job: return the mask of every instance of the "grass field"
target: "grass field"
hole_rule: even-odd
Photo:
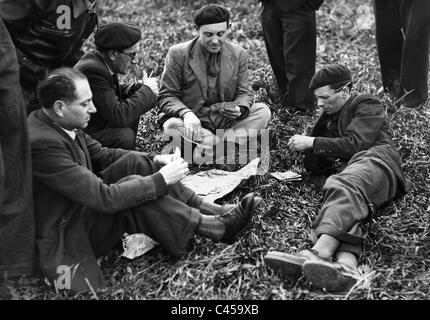
[[[281,278],[264,266],[263,257],[268,250],[293,252],[310,245],[307,232],[318,211],[321,201],[321,192],[306,179],[295,182],[280,182],[267,175],[252,178],[233,193],[224,198],[222,202],[233,202],[251,190],[264,198],[255,218],[253,228],[234,245],[215,244],[198,236],[190,243],[186,253],[179,259],[170,258],[160,249],[155,249],[140,258],[131,261],[119,257],[121,250],[115,250],[100,260],[107,287],[95,294],[90,293],[73,296],[63,293],[59,295],[40,278],[25,278],[7,283],[13,298],[20,299],[275,299],[428,299],[430,291],[430,243],[429,239],[430,187],[429,159],[430,139],[430,109],[428,104],[418,110],[406,109],[389,96],[380,96],[387,109],[396,142],[403,156],[404,169],[411,183],[411,190],[407,195],[382,208],[374,221],[365,245],[361,270],[364,278],[347,293],[334,295],[310,288],[302,278],[295,282]],[[376,50],[370,0],[326,0],[317,14],[318,33],[317,68],[330,62],[340,62],[350,67],[357,81],[356,90],[374,94],[381,85],[379,65]],[[165,56],[170,45],[193,38],[192,12],[208,1],[139,0],[119,1],[100,1],[98,12],[102,22],[122,20],[138,24],[143,33],[141,58],[138,66],[126,79],[139,79],[143,68],[157,76],[161,75]],[[249,51],[252,88],[255,92],[255,101],[262,101],[278,107],[279,102],[263,42],[259,15],[260,5],[256,0],[216,1],[230,8],[232,15],[231,39]],[[270,172],[292,170],[303,174],[299,156],[288,151],[284,137],[304,131],[317,117],[293,115],[285,122],[281,123],[276,112],[269,127],[280,137],[272,145],[270,156]],[[159,152],[161,148],[160,131],[155,123],[155,109],[143,117],[137,146],[141,150]]]

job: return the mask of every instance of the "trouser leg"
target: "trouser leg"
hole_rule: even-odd
[[[309,88],[310,82],[315,72],[316,50],[316,22],[315,11],[296,10],[290,13],[282,14],[281,18],[284,38],[283,43],[283,49],[285,65],[285,73],[288,79],[287,96],[286,104],[291,107],[303,110],[308,110],[312,108],[314,103],[314,97],[313,93]]]
[[[135,148],[136,133],[133,129],[129,128],[111,128],[91,133],[91,136],[96,140],[100,142],[103,146],[111,148],[121,148],[127,150],[134,150]]]
[[[349,251],[360,255],[365,228],[364,224],[369,215],[369,204],[371,204],[376,208],[390,200],[395,196],[397,188],[397,177],[388,165],[380,159],[374,156],[369,156],[369,151],[364,151],[357,154],[340,174],[330,176],[327,180],[323,188],[323,203],[320,211],[313,225],[313,230],[317,237],[323,234],[328,234],[339,240],[341,244],[338,250],[343,251]]]
[[[376,39],[377,49],[380,63],[383,86],[385,91],[388,92],[392,91],[396,94],[399,94],[399,81],[402,59],[403,41],[402,26],[400,13],[399,0],[374,0],[373,4],[374,6],[375,19]]]
[[[199,210],[187,204],[195,200],[196,195],[192,190],[179,183],[169,187],[169,194],[116,214],[112,215],[97,213],[88,214],[86,218],[86,225],[88,234],[95,253],[97,257],[120,242],[123,233],[144,233],[158,242],[170,255],[179,256],[183,251],[190,238],[194,235],[194,231],[199,223],[200,215]],[[124,177],[132,174],[149,175],[157,171],[159,167],[146,157],[135,154],[121,158],[113,165],[101,172],[101,176],[106,183],[114,183]]]
[[[263,35],[269,60],[272,69],[279,89],[283,98],[287,94],[288,80],[286,76],[285,69],[286,70],[283,52],[284,42],[283,44],[284,39],[283,35],[282,24],[278,15],[279,11],[272,2],[265,2],[261,15],[261,19]]]
[[[163,133],[163,137],[166,141],[170,138],[174,139],[167,145],[163,149],[163,153],[168,153],[170,149],[178,147],[182,150],[183,157],[186,162],[192,163],[198,151],[202,151],[200,147],[197,146],[192,142],[188,139],[184,139],[184,124],[182,119],[176,118],[169,118],[163,125],[164,132]],[[204,146],[207,153],[205,157],[209,159],[213,154],[213,147],[218,144],[220,140],[220,136],[215,135],[209,129],[202,128],[202,132],[201,137],[203,139],[199,142],[200,146]]]
[[[259,134],[260,130],[266,128],[271,118],[271,112],[268,106],[262,103],[255,103],[250,107],[250,111],[248,116],[241,120],[235,122],[232,127],[226,130],[224,136],[224,140],[231,140],[236,142],[239,144],[246,144],[248,138],[251,139],[256,139]]]
[[[8,32],[2,20],[0,19],[0,155],[0,279],[34,273],[36,261],[35,236],[35,225],[33,207],[31,157],[26,118],[26,110],[19,82],[18,64],[16,56],[16,52]]]
[[[428,97],[428,81],[430,26],[429,22],[430,16],[430,1],[422,0],[402,0],[401,3],[401,11],[403,28],[405,35],[402,56],[402,61],[400,77],[400,96],[412,90],[414,90],[404,98],[404,102],[406,106],[413,107],[418,105],[426,101]]]

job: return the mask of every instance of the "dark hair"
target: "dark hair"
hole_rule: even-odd
[[[63,68],[55,69],[49,73],[45,79],[38,84],[37,89],[37,96],[43,108],[52,108],[55,101],[60,100],[64,101],[68,103],[73,101],[77,98],[75,93],[76,87],[74,82],[77,80],[86,80],[87,78],[84,74],[74,68]]]

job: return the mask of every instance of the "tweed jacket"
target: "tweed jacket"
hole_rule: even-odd
[[[338,122],[338,129],[339,137],[327,137],[327,120],[329,116],[324,111],[315,124],[311,132],[310,136],[315,137],[313,148],[310,152],[305,153],[304,165],[312,173],[323,172],[332,165],[337,158],[346,163],[355,154],[363,150],[371,150],[373,154],[381,159],[391,168],[398,178],[401,186],[404,190],[407,189],[406,179],[401,168],[401,161],[400,156],[394,146],[387,121],[384,107],[376,97],[371,95],[353,95],[341,109]]]
[[[92,169],[103,170],[115,161],[133,151],[103,148],[98,142],[78,129],[75,142],[69,135],[46,116],[42,110],[36,110],[29,115],[28,123],[31,140],[31,145],[33,164],[34,192],[34,200],[36,224],[37,245],[39,252],[41,270],[51,279],[58,277],[57,270],[59,265],[73,266],[82,265],[87,269],[84,273],[93,271],[92,284],[97,287],[97,275],[99,271],[95,261],[94,254],[85,229],[84,220],[84,214],[115,214],[119,212],[155,199],[166,194],[168,190],[163,178],[159,172],[144,177],[137,175],[132,175],[124,178],[113,184],[106,184]],[[85,283],[77,283],[74,291],[88,290]],[[84,151],[85,157],[79,156],[82,152],[79,148]]]
[[[120,85],[117,81],[117,75],[112,74],[102,56],[98,51],[91,51],[84,55],[80,61],[74,67],[87,76],[93,95],[93,103],[98,111],[92,117],[88,126],[85,131],[90,134],[110,127],[121,128],[128,127],[132,129],[139,120],[140,116],[156,106],[157,101],[156,96],[148,86],[144,85],[138,87],[131,85]]]
[[[162,75],[159,95],[158,99],[160,108],[168,117],[181,117],[187,112],[191,111],[195,113],[203,106],[207,98],[208,80],[205,59],[198,38],[195,38],[189,41],[175,45],[170,48],[165,61],[164,71]],[[240,105],[249,109],[251,102],[251,93],[249,88],[248,65],[248,60],[246,51],[242,48],[228,41],[226,41],[222,49],[220,64],[220,70],[218,78],[218,95],[220,98],[220,102],[228,102],[235,101]]]

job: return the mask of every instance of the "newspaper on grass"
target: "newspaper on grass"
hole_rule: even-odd
[[[129,259],[133,259],[140,256],[144,254],[159,244],[157,242],[148,236],[143,233],[139,233],[128,235],[130,234],[125,233],[122,242],[123,247],[124,251],[121,256],[125,257]]]
[[[206,200],[212,202],[231,192],[237,187],[251,176],[256,175],[258,166],[260,159],[256,158],[238,171],[231,172],[215,169],[213,169],[186,176],[181,182]],[[159,244],[157,242],[148,236],[142,233],[138,233],[129,235],[125,234],[122,242],[124,251],[121,256],[131,259],[141,256]]]
[[[287,171],[285,172],[276,172],[270,173],[273,177],[279,180],[284,181],[298,181],[302,179],[301,175],[296,173],[292,171]]]
[[[186,176],[181,182],[186,186],[193,190],[205,200],[209,202],[213,202],[217,199],[221,198],[231,192],[237,187],[252,176],[257,174],[257,168],[261,158],[256,158],[239,170],[234,172],[225,171],[223,170],[213,169]]]

